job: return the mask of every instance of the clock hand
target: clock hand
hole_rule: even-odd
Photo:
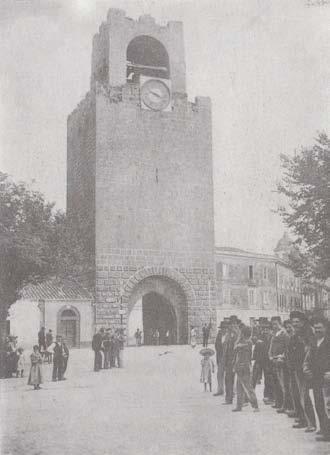
[[[161,94],[160,96],[158,93],[151,90],[150,89],[150,93],[159,98],[161,98]]]

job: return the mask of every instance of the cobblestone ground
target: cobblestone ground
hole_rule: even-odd
[[[49,365],[44,368],[46,380],[41,391],[33,391],[26,383],[27,379],[1,380],[1,455],[133,455],[211,455],[215,454],[234,455],[330,455],[330,443],[316,443],[314,434],[307,434],[300,430],[291,430],[292,420],[261,404],[261,412],[256,414],[247,406],[242,413],[231,413],[231,407],[222,405],[223,398],[203,392],[199,379],[200,355],[187,346],[166,348],[171,352],[163,356],[164,347],[127,348],[125,352],[125,369],[104,370],[96,374],[92,370],[93,356],[90,350],[72,350],[66,380],[58,383],[49,382],[51,372]]]

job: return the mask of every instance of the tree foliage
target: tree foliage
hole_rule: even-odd
[[[282,180],[278,185],[278,191],[288,199],[288,207],[280,207],[279,212],[285,223],[295,235],[297,239],[296,244],[299,248],[299,253],[292,259],[305,275],[315,277],[322,280],[329,278],[330,274],[330,140],[326,134],[320,133],[316,139],[315,144],[308,148],[302,148],[300,152],[292,156],[281,155],[281,161],[283,172]]]
[[[93,266],[94,249],[93,244],[93,233],[89,226],[81,220],[71,219],[62,212],[55,209],[53,203],[47,202],[41,193],[30,189],[26,184],[13,182],[7,175],[0,172],[0,320],[6,320],[8,309],[20,296],[21,291],[27,284],[39,282],[54,277],[76,280],[88,287],[91,283],[91,277]]]

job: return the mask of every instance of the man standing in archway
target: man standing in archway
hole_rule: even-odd
[[[202,326],[203,342],[203,347],[207,348],[206,347],[208,346],[208,342],[211,328],[211,322],[208,324],[205,323],[203,327]]]

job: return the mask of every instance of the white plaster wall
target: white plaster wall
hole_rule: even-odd
[[[21,346],[25,348],[29,347],[29,348],[38,342],[38,332],[40,329],[41,313],[38,307],[38,302],[34,302],[26,300],[19,300],[10,307],[9,316],[11,331],[12,335],[18,336],[18,346]]]

